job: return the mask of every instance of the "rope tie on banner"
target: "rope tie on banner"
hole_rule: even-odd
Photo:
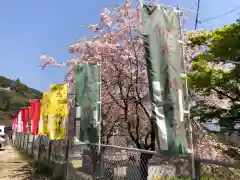
[[[189,9],[182,8],[178,8],[175,6],[167,5],[163,4],[159,4],[158,1],[158,0],[155,1],[157,2],[149,1],[139,0],[140,7],[143,7],[144,3],[150,4],[153,5],[157,5],[158,7],[162,7],[160,6],[165,7],[172,8],[176,9],[180,11],[184,11],[188,12],[199,13],[199,12]]]

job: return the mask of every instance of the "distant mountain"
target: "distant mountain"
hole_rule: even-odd
[[[40,99],[42,96],[42,92],[39,91],[35,89],[29,87],[21,82],[19,79],[13,80],[7,78],[2,76],[0,76],[0,124],[11,125],[12,115],[17,112],[20,108],[21,107],[28,105],[28,100],[31,99]]]

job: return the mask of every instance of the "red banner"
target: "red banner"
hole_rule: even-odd
[[[28,107],[24,107],[22,108],[21,109],[21,117],[23,129],[23,132],[26,132],[27,134],[28,130],[28,124],[29,112]]]
[[[36,135],[38,134],[38,130],[40,117],[40,113],[41,101],[39,100],[30,100],[30,112],[31,128],[31,134]]]
[[[20,110],[17,114],[17,131],[19,132],[23,132],[23,127],[22,122],[21,118],[22,120],[21,112]]]
[[[12,126],[12,130],[16,131],[17,129],[17,122],[18,124],[17,120],[17,116],[19,115],[15,114],[13,115]]]

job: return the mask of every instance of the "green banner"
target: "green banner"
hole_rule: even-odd
[[[99,143],[99,135],[98,131],[100,124],[100,66],[97,64],[79,64],[76,68],[76,105],[78,107],[76,110],[79,117],[76,118],[76,139],[82,143]]]
[[[177,12],[173,9],[157,6],[144,5],[141,9],[141,16],[140,31],[142,34],[144,39],[146,60],[147,64],[150,97],[152,104],[152,111],[154,118],[156,127],[155,131],[159,150],[167,150],[172,155],[176,155],[185,154],[188,149],[185,126],[184,116],[183,83],[180,75],[183,71],[182,64],[182,55],[179,42],[180,36],[179,17]]]

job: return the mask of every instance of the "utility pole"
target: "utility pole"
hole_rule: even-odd
[[[198,0],[197,7],[197,12],[195,21],[195,25],[194,29],[196,30],[199,23],[198,16],[199,18],[199,12],[200,4],[200,0]]]

